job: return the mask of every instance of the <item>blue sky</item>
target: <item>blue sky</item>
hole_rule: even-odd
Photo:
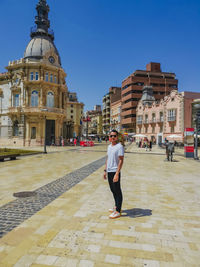
[[[62,62],[62,66],[68,75],[66,80],[69,90],[77,92],[79,101],[85,102],[85,109],[92,109],[95,104],[102,104],[102,98],[111,86],[121,86],[121,81],[137,69],[145,69],[148,62],[160,62],[163,71],[176,73],[179,83],[179,90],[200,92],[200,0],[194,0],[46,0],[50,6],[50,15],[51,27],[55,33],[55,43],[60,54]],[[30,27],[34,25],[35,7],[38,0],[0,0],[1,10],[1,32],[0,49],[1,53],[0,62],[0,72],[4,72],[9,61],[21,58],[30,39]]]

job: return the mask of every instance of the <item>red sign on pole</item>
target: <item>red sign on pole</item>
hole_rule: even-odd
[[[88,116],[85,118],[84,116],[83,121],[86,122],[90,122],[91,120],[92,119]]]
[[[185,128],[185,138],[184,147],[185,157],[192,158],[194,157],[194,128]]]

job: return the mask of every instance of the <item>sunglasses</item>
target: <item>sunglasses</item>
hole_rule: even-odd
[[[110,138],[115,137],[117,137],[117,135],[110,135]]]

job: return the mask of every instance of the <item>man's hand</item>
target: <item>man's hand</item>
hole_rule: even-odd
[[[119,178],[119,174],[117,173],[116,173],[113,179],[114,184],[116,182],[118,182]]]
[[[104,175],[103,176],[105,181],[107,178],[107,173],[108,172],[104,171]]]

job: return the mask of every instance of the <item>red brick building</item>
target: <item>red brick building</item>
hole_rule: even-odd
[[[137,70],[128,77],[122,81],[122,88],[121,92],[122,108],[121,117],[122,130],[125,132],[136,132],[136,108],[138,103],[142,96],[142,92],[144,85],[148,85],[153,87],[153,95],[157,101],[158,100],[165,97],[163,96],[169,95],[172,90],[178,90],[178,80],[174,77],[176,77],[175,73],[163,72],[161,70],[160,63],[149,62],[146,66],[146,70]]]

